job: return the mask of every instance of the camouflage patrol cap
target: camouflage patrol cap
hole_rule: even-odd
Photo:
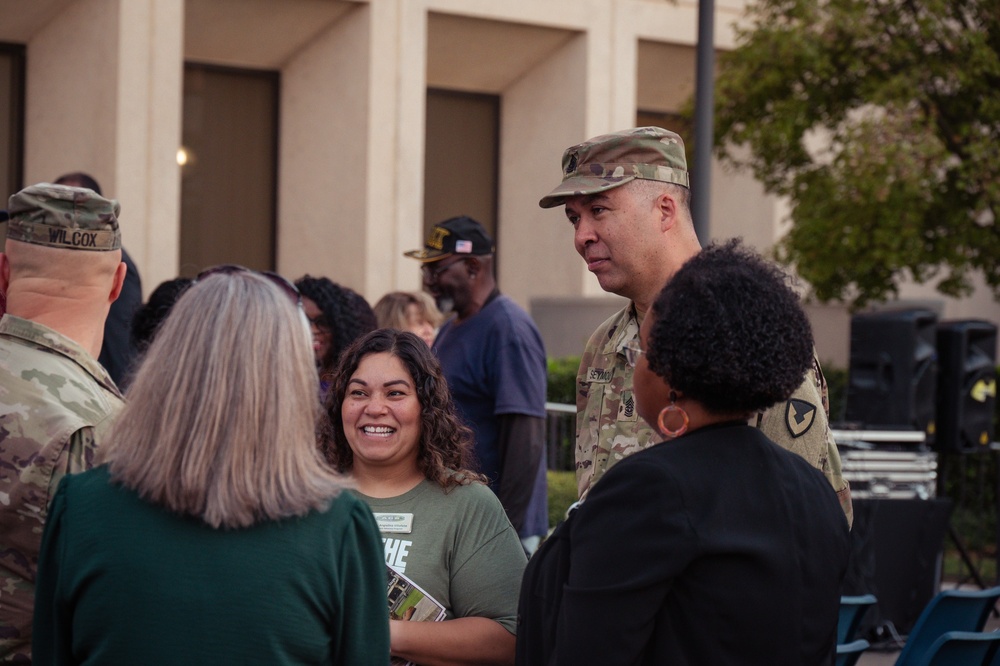
[[[117,250],[121,248],[121,239],[118,221],[120,207],[118,201],[106,199],[89,189],[44,183],[27,187],[9,198],[7,239],[58,248],[78,250],[101,251]]]
[[[640,127],[599,136],[569,148],[564,152],[562,160],[563,182],[538,202],[542,208],[550,208],[564,204],[568,197],[593,194],[609,190],[636,179],[654,180],[689,187],[689,179],[683,142],[679,134],[657,127]]]
[[[480,223],[468,216],[459,216],[440,222],[432,228],[423,249],[407,251],[403,255],[425,263],[434,262],[453,255],[481,255],[492,254],[495,249],[494,242],[486,230]]]

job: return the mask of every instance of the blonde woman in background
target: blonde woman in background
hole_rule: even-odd
[[[281,277],[229,265],[204,272],[177,302],[152,343],[130,386],[129,400],[103,446],[108,464],[64,479],[55,495],[41,548],[34,622],[35,664],[304,664],[385,665],[389,658],[386,576],[378,528],[366,504],[343,489],[351,484],[322,460],[314,434],[319,406],[315,398],[317,378],[310,337],[297,290]]]
[[[443,317],[432,298],[424,292],[390,292],[381,298],[373,308],[380,328],[392,328],[413,333],[425,341],[428,346],[432,345]]]

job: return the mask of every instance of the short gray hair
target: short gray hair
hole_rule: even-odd
[[[686,187],[666,182],[644,179],[634,179],[623,186],[629,188],[636,194],[651,200],[663,193],[669,193],[675,200],[679,206],[685,210],[689,210],[690,194],[690,190]]]

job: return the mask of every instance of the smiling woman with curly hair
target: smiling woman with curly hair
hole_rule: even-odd
[[[356,341],[342,354],[326,405],[329,421],[324,440],[326,457],[339,471],[353,474],[359,494],[374,512],[385,543],[386,563],[407,576],[444,606],[448,614],[443,622],[410,622],[400,619],[390,622],[390,649],[393,655],[419,664],[510,664],[514,657],[517,592],[526,559],[520,541],[496,496],[471,468],[471,433],[458,418],[438,362],[426,344],[413,333],[381,328]]]
[[[661,663],[748,664],[831,664],[834,656],[841,582],[849,553],[849,528],[835,493],[823,475],[797,454],[780,447],[746,422],[752,414],[788,397],[800,385],[813,357],[810,325],[785,274],[736,242],[708,247],[684,264],[660,293],[640,326],[640,343],[622,349],[634,369],[634,392],[637,414],[659,432],[664,441],[620,461],[596,483],[587,498],[531,558],[522,588],[517,652],[520,664],[548,664],[554,651],[556,663],[645,664]]]

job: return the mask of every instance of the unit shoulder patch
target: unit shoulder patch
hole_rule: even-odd
[[[786,403],[785,422],[788,429],[793,438],[800,437],[809,431],[815,421],[817,410],[816,406],[806,401],[792,398]]]

